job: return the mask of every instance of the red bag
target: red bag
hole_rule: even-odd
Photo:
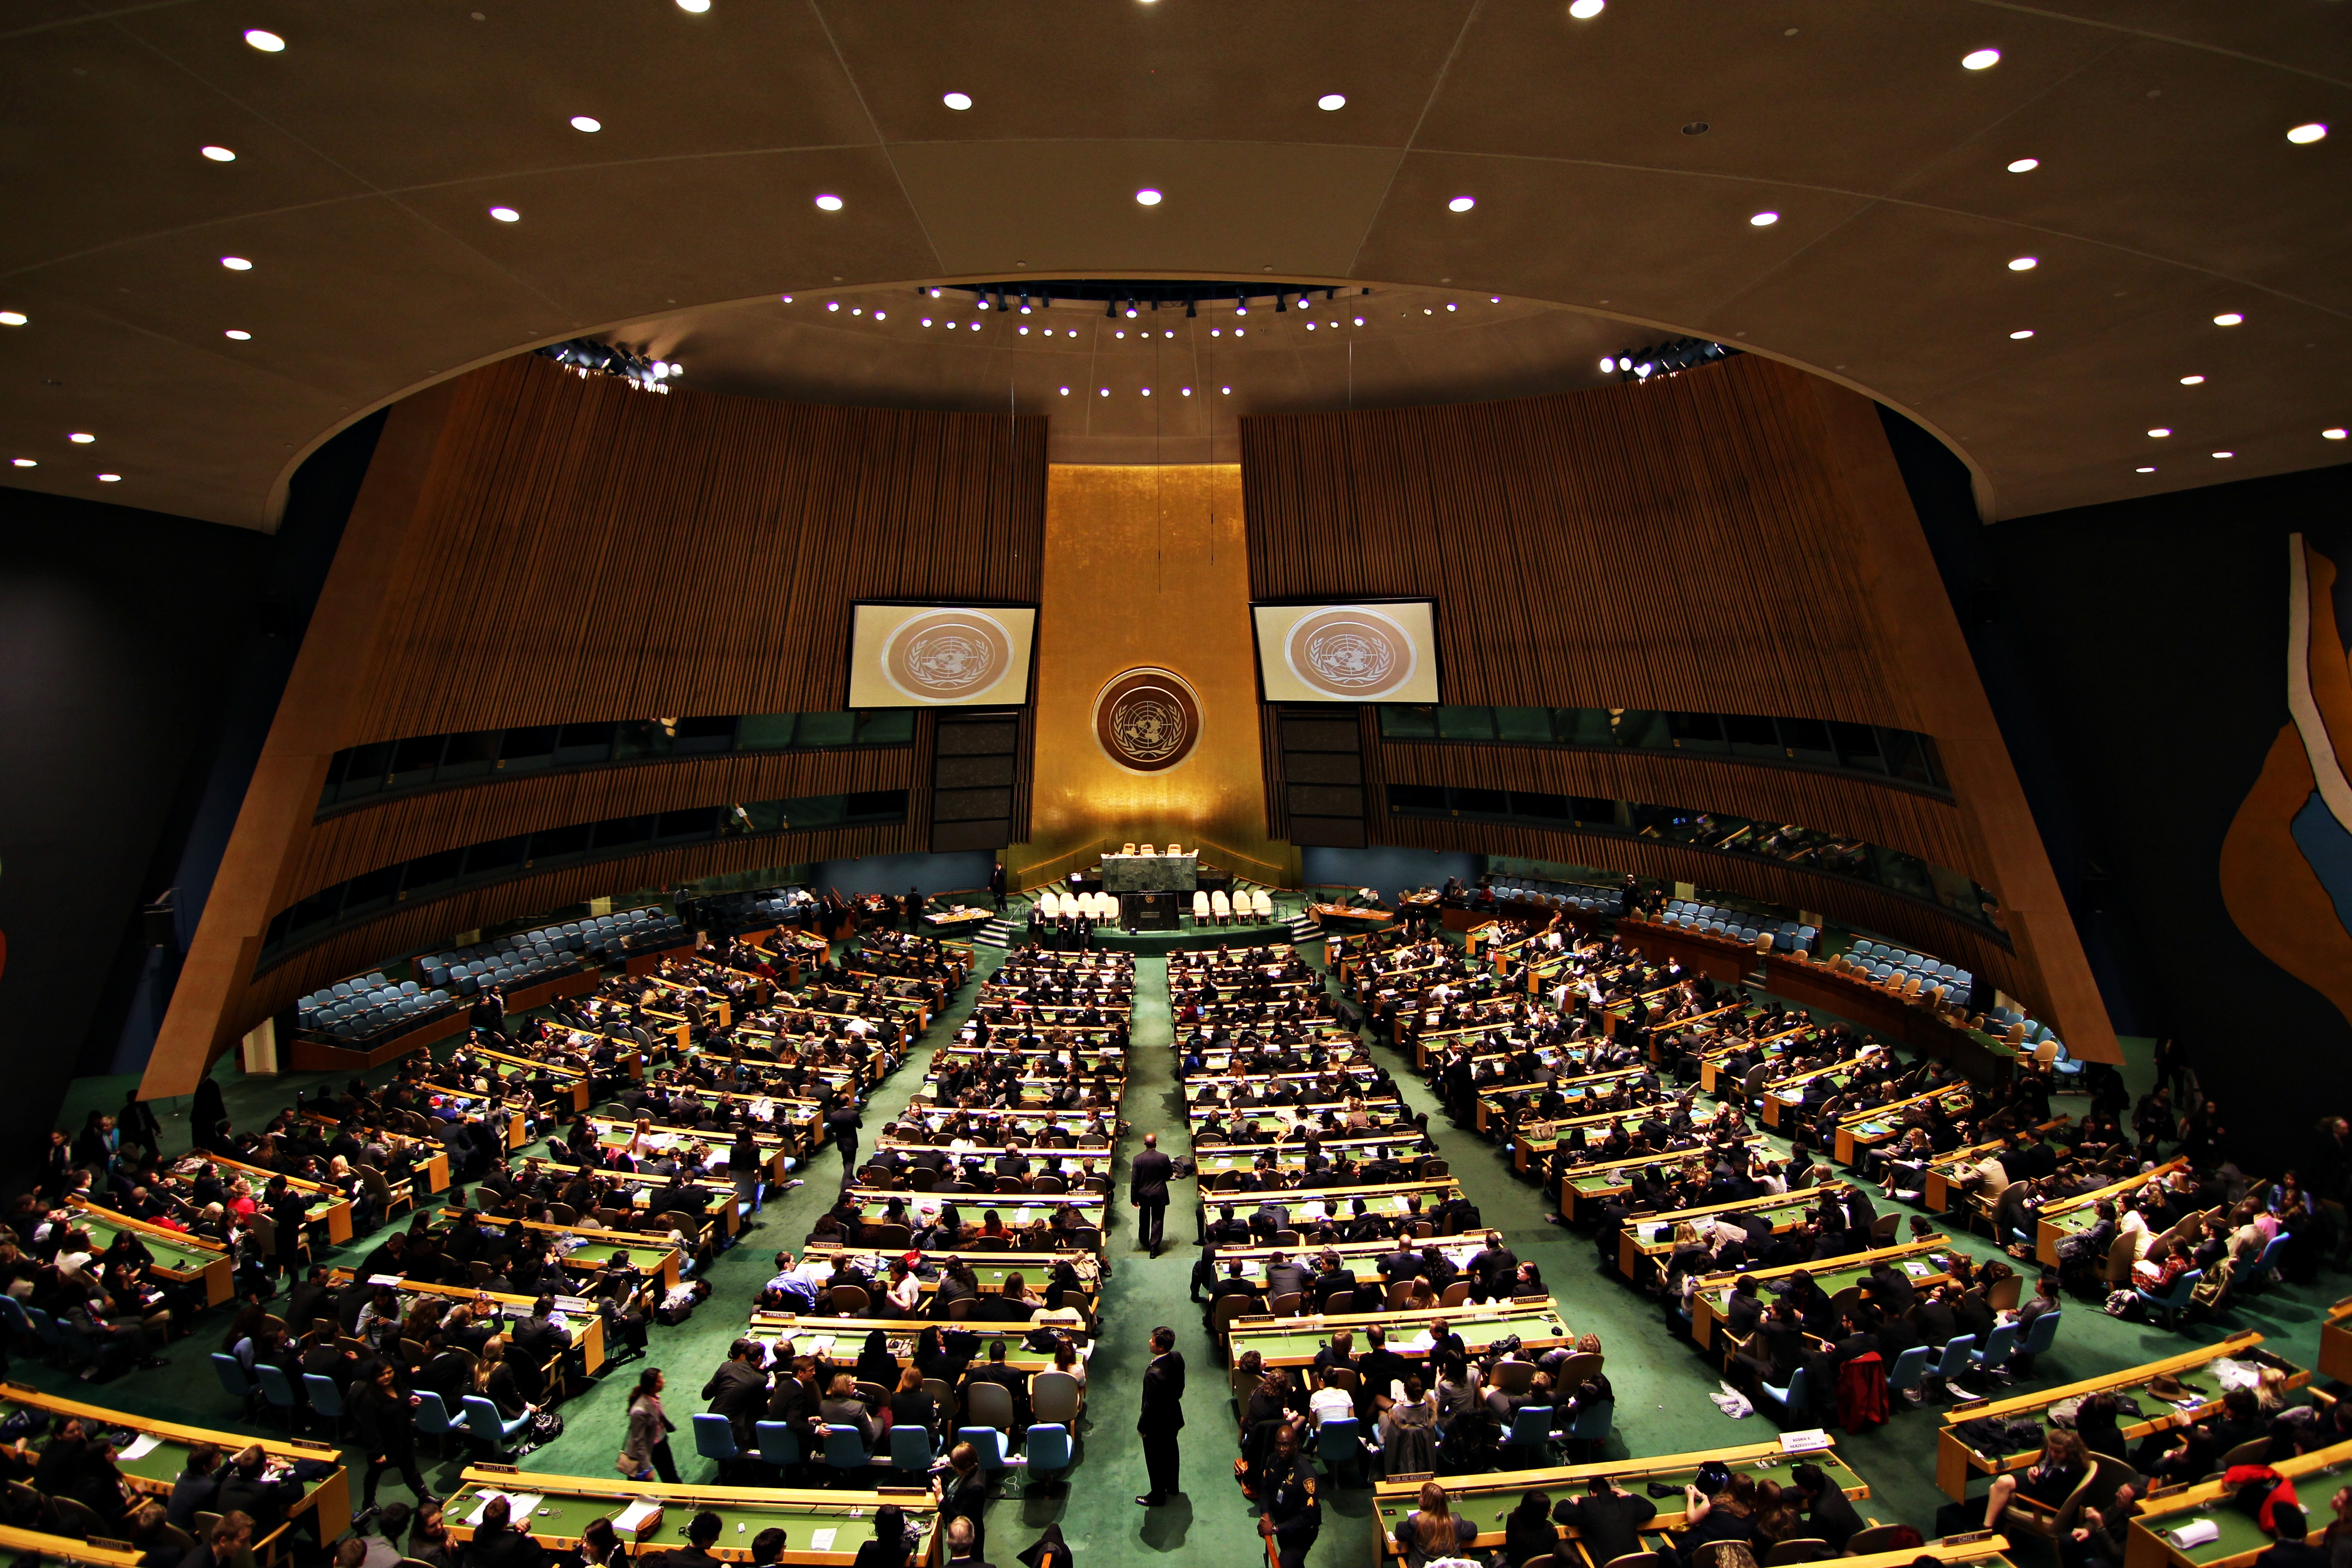
[[[1836,1405],[1839,1425],[1851,1435],[1885,1422],[1887,1418],[1887,1387],[1882,1357],[1874,1351],[1852,1359],[1841,1371],[1836,1392]]]
[[[2266,1534],[2273,1531],[2273,1509],[2282,1502],[2291,1505],[2299,1504],[2292,1481],[2266,1465],[2244,1465],[2230,1468],[2222,1478],[2222,1485],[2231,1492],[2233,1505],[2242,1511],[2252,1513]]]

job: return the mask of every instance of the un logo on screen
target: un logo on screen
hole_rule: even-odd
[[[1284,647],[1286,664],[1302,683],[1328,696],[1346,700],[1373,700],[1408,682],[1417,661],[1412,642],[1401,625],[1380,612],[1359,606],[1327,609],[1303,617],[1293,626]]]

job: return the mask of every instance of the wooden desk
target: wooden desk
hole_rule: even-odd
[[[1943,1282],[1950,1277],[1941,1257],[1951,1249],[1948,1236],[1937,1235],[1916,1242],[1844,1256],[1835,1259],[1704,1277],[1691,1297],[1691,1336],[1701,1350],[1713,1348],[1715,1325],[1722,1320],[1730,1289],[1741,1278],[1755,1278],[1759,1283],[1784,1279],[1801,1270],[1809,1270],[1823,1293],[1832,1297],[1846,1287],[1859,1283],[1880,1260],[1896,1264],[1919,1289]],[[1913,1259],[1927,1264],[1928,1272],[1917,1273],[1903,1266]]]
[[[562,1087],[567,1079],[570,1095],[566,1107],[572,1111],[587,1110],[592,1101],[589,1074],[584,1070],[566,1064],[509,1055],[477,1047],[474,1054],[488,1060],[533,1072],[544,1070]]]
[[[331,1186],[215,1155],[200,1154],[191,1158],[206,1160],[239,1173],[262,1186],[274,1178],[283,1177],[289,1189],[309,1195],[311,1199],[307,1216],[313,1223],[325,1223],[331,1244],[339,1246],[350,1241],[354,1234],[351,1201],[345,1194]]]
[[[2006,1140],[1997,1139],[1939,1154],[1927,1164],[1922,1204],[1932,1212],[1948,1212],[1956,1195],[1966,1195],[1960,1167],[1979,1163],[2006,1148]],[[2045,1139],[2063,1130],[2071,1123],[2071,1116],[2060,1116],[2033,1129],[2037,1137]]]
[[[936,1506],[927,1488],[853,1490],[708,1487],[524,1473],[509,1467],[475,1465],[464,1470],[459,1490],[444,1504],[444,1520],[453,1542],[471,1542],[475,1528],[468,1522],[491,1495],[536,1497],[544,1500],[522,1524],[544,1549],[572,1552],[590,1520],[614,1517],[642,1498],[663,1505],[659,1523],[651,1534],[634,1543],[625,1535],[623,1552],[652,1560],[664,1552],[687,1549],[686,1530],[696,1514],[707,1510],[719,1514],[723,1529],[710,1553],[723,1562],[749,1562],[751,1542],[770,1527],[786,1531],[785,1564],[849,1564],[873,1532],[872,1516],[884,1503],[898,1506],[911,1521],[926,1527],[914,1563],[929,1564],[941,1558]]]
[[[925,1253],[925,1261],[943,1269],[950,1260],[961,1259],[971,1268],[982,1294],[1000,1293],[1007,1276],[1017,1273],[1033,1285],[1043,1286],[1059,1263],[1068,1262],[1076,1268],[1090,1292],[1087,1314],[1090,1321],[1092,1296],[1099,1286],[1099,1259],[1094,1254],[1072,1250],[1017,1252],[986,1252],[940,1250]],[[903,1254],[885,1253],[870,1247],[818,1244],[804,1247],[802,1257],[837,1262],[845,1258],[858,1264],[869,1276],[880,1279],[886,1278],[887,1261]],[[939,1276],[915,1276],[926,1295],[936,1293]]]
[[[2317,1371],[2324,1376],[2341,1382],[2352,1382],[2352,1297],[2337,1301],[2329,1309],[2322,1323]]]
[[[2145,1500],[2142,1514],[2130,1521],[2124,1568],[2247,1568],[2273,1543],[2252,1517],[2231,1506],[2231,1490],[2217,1481],[2179,1488]],[[2272,1468],[2293,1481],[2311,1528],[2307,1540],[2315,1542],[2324,1531],[2328,1499],[2336,1489],[2352,1481],[2352,1442],[2278,1461]],[[2211,1520],[2221,1532],[2215,1542],[2185,1551],[2171,1544],[2164,1533],[2193,1519]]]
[[[1622,1179],[1616,1173],[1653,1163],[1679,1172],[1685,1160],[1696,1156],[1713,1164],[1713,1152],[1703,1146],[1660,1154],[1592,1161],[1569,1168],[1562,1173],[1558,1198],[1562,1216],[1570,1222],[1596,1217],[1601,1208],[1610,1198],[1630,1191],[1630,1179]],[[1771,1150],[1766,1141],[1759,1134],[1745,1141],[1743,1146],[1754,1155],[1769,1156]]]
[[[2177,1157],[2152,1170],[2139,1173],[2115,1184],[2042,1208],[2036,1216],[2036,1257],[2045,1267],[2054,1268],[2061,1264],[2057,1247],[2067,1237],[2095,1226],[2098,1203],[2116,1200],[2152,1182],[2161,1181],[2175,1172],[2187,1168],[2187,1160]]]
[[[77,1417],[111,1428],[154,1435],[162,1443],[141,1458],[117,1458],[117,1467],[131,1489],[142,1495],[168,1500],[174,1478],[184,1468],[189,1450],[199,1444],[215,1444],[226,1458],[257,1443],[276,1461],[319,1460],[337,1467],[331,1475],[310,1484],[303,1498],[288,1510],[289,1518],[314,1514],[322,1539],[331,1542],[350,1528],[349,1477],[338,1462],[340,1451],[336,1444],[262,1437],[163,1421],[45,1393],[19,1382],[0,1383],[0,1404],[45,1413],[58,1418]]]
[[[428,1229],[438,1236],[454,1227],[460,1213],[497,1230],[515,1230],[543,1236],[582,1237],[585,1245],[563,1255],[564,1268],[591,1273],[600,1270],[614,1250],[627,1251],[641,1272],[659,1276],[665,1289],[674,1289],[679,1282],[681,1261],[677,1248],[625,1233],[532,1221],[469,1209],[462,1211],[445,1206],[428,1219]]]
[[[102,1568],[137,1568],[142,1558],[139,1551],[98,1545],[94,1541],[84,1541],[7,1526],[0,1526],[0,1547],[16,1555],[16,1560],[26,1563],[58,1562],[99,1565]]]
[[[883,1331],[887,1347],[902,1367],[912,1363],[914,1342],[925,1328],[966,1331],[982,1342],[971,1360],[975,1368],[988,1363],[988,1341],[1004,1341],[1006,1365],[1029,1375],[1054,1369],[1053,1353],[1025,1350],[1022,1342],[1039,1326],[1035,1316],[1015,1321],[907,1320],[824,1315],[803,1317],[792,1313],[753,1312],[744,1337],[766,1346],[790,1341],[793,1355],[806,1354],[829,1361],[841,1370],[856,1363],[870,1332]],[[1079,1342],[1078,1348],[1082,1361],[1091,1355],[1090,1325],[1051,1319],[1046,1325],[1066,1328]]]
[[[1479,1529],[1471,1547],[1484,1551],[1502,1546],[1507,1516],[1527,1492],[1541,1490],[1556,1500],[1586,1495],[1586,1482],[1593,1476],[1608,1476],[1619,1489],[1641,1496],[1651,1482],[1675,1488],[1675,1496],[1655,1500],[1658,1511],[1643,1534],[1681,1530],[1685,1524],[1684,1490],[1706,1462],[1721,1462],[1734,1473],[1777,1479],[1785,1487],[1789,1469],[1797,1462],[1812,1462],[1853,1500],[1869,1499],[1869,1487],[1837,1453],[1833,1436],[1829,1447],[1801,1455],[1786,1455],[1776,1441],[1650,1458],[1446,1477],[1443,1480],[1456,1516],[1471,1518]],[[1374,1489],[1374,1516],[1381,1535],[1381,1563],[1402,1559],[1395,1543],[1395,1528],[1416,1508],[1421,1480],[1378,1481]],[[1885,1563],[1887,1568],[1906,1568],[1923,1550],[1914,1547],[1901,1552],[1837,1560],[1842,1567]],[[1562,1559],[1580,1563],[1580,1555]]]
[[[1864,1152],[1897,1138],[1903,1131],[1903,1116],[1907,1110],[1938,1100],[1947,1101],[1947,1110],[1964,1110],[1970,1102],[1972,1089],[1967,1081],[1959,1081],[1890,1102],[1868,1111],[1840,1119],[1835,1131],[1833,1156],[1838,1163],[1853,1166]]]
[[[401,1277],[390,1277],[394,1292],[402,1299],[404,1316],[419,1295],[478,1307],[486,1300],[496,1304],[502,1321],[526,1317],[536,1303],[536,1297],[483,1290],[474,1287],[422,1282]],[[582,1353],[583,1375],[593,1376],[604,1364],[606,1357],[603,1316],[593,1310],[583,1313],[565,1313],[568,1348]],[[628,1247],[616,1243],[614,1247],[601,1249],[608,1259],[613,1251],[626,1251],[640,1264],[651,1261],[655,1247]],[[352,1279],[354,1270],[336,1268],[329,1278],[339,1287]]]
[[[1630,1223],[1620,1232],[1619,1271],[1636,1285],[1647,1284],[1646,1264],[1661,1269],[1675,1248],[1674,1233],[1680,1224],[1718,1219],[1734,1220],[1755,1215],[1770,1220],[1775,1235],[1806,1223],[1826,1192],[1843,1194],[1851,1189],[1842,1181],[1823,1187],[1809,1187],[1784,1194],[1769,1194],[1644,1218]]]
[[[222,1304],[234,1295],[234,1259],[226,1247],[193,1235],[116,1213],[77,1197],[70,1201],[79,1216],[76,1223],[90,1232],[97,1252],[102,1253],[116,1231],[133,1235],[146,1247],[153,1259],[152,1267],[157,1277],[191,1287],[201,1284],[207,1306]]]
[[[715,1132],[705,1135],[691,1129],[654,1124],[646,1130],[651,1137],[666,1141],[659,1147],[698,1144],[718,1153],[732,1150],[733,1134]],[[785,1160],[793,1150],[785,1139],[774,1133],[754,1133],[754,1142],[762,1154],[762,1167],[771,1182],[781,1183],[786,1178]],[[636,1133],[635,1120],[592,1115],[586,1120],[603,1148],[627,1147]],[[822,1124],[816,1128],[817,1138],[823,1139]]]
[[[1389,1335],[1388,1349],[1406,1358],[1426,1357],[1426,1348],[1407,1342],[1435,1321],[1444,1320],[1475,1354],[1507,1335],[1517,1334],[1530,1352],[1575,1342],[1556,1300],[1547,1297],[1520,1299],[1508,1302],[1288,1318],[1263,1315],[1236,1317],[1226,1329],[1228,1365],[1255,1349],[1266,1366],[1299,1366],[1310,1363],[1333,1333],[1349,1329],[1360,1340],[1364,1330],[1377,1325]]]
[[[2217,1379],[2206,1378],[2202,1388],[2195,1385],[2196,1375],[2216,1360],[2251,1358],[2287,1372],[2289,1388],[2307,1384],[2311,1373],[2258,1348],[2264,1339],[2259,1332],[2247,1331],[2174,1356],[2097,1377],[1998,1401],[1980,1401],[1949,1409],[1937,1436],[1937,1479],[1938,1486],[1955,1500],[1965,1500],[1968,1484],[1975,1475],[1992,1476],[2028,1468],[2039,1459],[2040,1445],[2014,1454],[1987,1455],[1971,1448],[1956,1435],[1958,1426],[1980,1417],[2039,1415],[2061,1401],[2101,1392],[2122,1394],[2140,1391],[2158,1375],[2171,1374],[2202,1398],[2187,1408],[2167,1405],[2149,1394],[2140,1404],[2163,1405],[2162,1415],[2147,1420],[2120,1424],[2124,1437],[2129,1442],[2152,1434],[2184,1412],[2189,1421],[2201,1421],[2221,1408],[2221,1392]]]

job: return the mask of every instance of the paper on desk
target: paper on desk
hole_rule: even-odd
[[[152,1452],[162,1445],[163,1439],[155,1434],[142,1433],[118,1455],[120,1459],[135,1460],[141,1458]]]
[[[633,1531],[642,1528],[648,1520],[661,1511],[661,1504],[653,1500],[641,1500],[631,1503],[613,1522],[616,1531]]]
[[[826,1528],[813,1531],[810,1538],[808,1550],[815,1552],[824,1552],[832,1550],[837,1528]]]
[[[469,1527],[479,1528],[489,1502],[503,1497],[507,1499],[510,1521],[527,1520],[544,1500],[541,1495],[508,1493],[487,1490],[480,1494],[481,1500],[465,1522]]]

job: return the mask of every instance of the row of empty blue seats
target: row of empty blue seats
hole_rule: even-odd
[[[1664,923],[1754,946],[1766,932],[1772,935],[1774,951],[1789,952],[1815,951],[1821,934],[1816,927],[1789,920],[1776,923],[1748,911],[1679,899],[1670,900],[1661,917]]]
[[[1497,901],[1532,903],[1556,909],[1573,909],[1591,913],[1612,915],[1619,910],[1619,889],[1570,882],[1559,882],[1513,878],[1493,879],[1490,885]]]
[[[451,1002],[448,991],[440,989],[426,990],[415,980],[394,984],[378,973],[352,981],[341,982],[297,1001],[297,1019],[301,1027],[326,1031],[344,1039],[361,1039],[438,1011]]]
[[[1973,977],[1968,971],[1928,955],[1897,948],[1890,944],[1858,939],[1848,952],[1853,960],[1868,964],[1873,979],[1883,981],[1900,975],[1918,978],[1924,985],[1940,985],[1964,1006],[1973,991]]]
[[[697,910],[713,929],[722,929],[730,932],[759,929],[785,921],[815,906],[804,896],[797,900],[791,895],[805,893],[805,889],[794,886],[718,895],[697,900]]]

